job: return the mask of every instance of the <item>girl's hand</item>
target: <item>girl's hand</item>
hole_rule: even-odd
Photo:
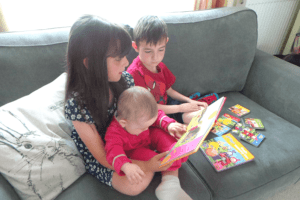
[[[148,171],[157,172],[162,171],[166,171],[172,164],[172,163],[167,165],[160,168],[159,167],[162,160],[162,158],[164,158],[169,152],[167,151],[162,153],[161,153],[151,158],[150,160],[146,161],[145,162],[145,167],[146,167]]]
[[[138,165],[130,163],[125,163],[121,168],[121,170],[126,174],[128,181],[129,179],[130,184],[140,184],[138,183],[142,182],[142,176],[145,176],[145,174]]]
[[[170,123],[168,126],[168,131],[171,135],[177,139],[180,139],[182,135],[186,132],[186,127],[187,129],[186,125],[176,122],[174,123]]]

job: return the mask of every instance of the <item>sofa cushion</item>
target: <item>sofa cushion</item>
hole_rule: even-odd
[[[0,33],[0,58],[1,62],[0,97],[0,106],[24,96],[28,94],[53,80],[66,70],[64,69],[65,63],[65,57],[68,38],[70,27],[66,28],[60,28],[31,31],[13,32]]]
[[[13,188],[4,177],[0,174],[0,199],[7,200],[20,200],[19,196],[18,195]]]
[[[160,17],[167,23],[168,28],[169,40],[166,50],[165,57],[163,61],[174,74],[177,78],[173,88],[186,95],[188,95],[194,92],[199,92],[203,94],[213,92],[217,93],[231,91],[239,91],[243,88],[255,54],[257,39],[257,17],[254,11],[244,8],[223,8],[221,13],[217,9],[202,11],[175,13],[169,13]]]
[[[254,161],[217,173],[207,160],[201,151],[190,156],[189,160],[200,175],[213,191],[213,199],[222,200],[228,200],[241,199],[245,200],[266,199],[267,197],[275,194],[275,189],[284,188],[299,180],[300,166],[300,157],[297,155],[300,150],[299,140],[300,128],[294,125],[274,114],[240,93],[236,92],[230,92],[219,95],[228,97],[220,114],[221,115],[225,113],[235,115],[227,110],[232,105],[239,104],[251,110],[250,113],[244,117],[260,118],[265,126],[265,130],[258,131],[266,136],[266,139],[257,147],[251,145],[239,139],[238,139],[255,157]],[[209,134],[207,139],[215,137],[213,134]]]
[[[71,132],[71,126],[64,116],[64,98],[66,77],[66,73],[62,73],[57,79],[29,95],[0,107],[0,171],[4,177],[8,180],[22,199],[52,199],[71,184],[85,172],[84,162],[74,143],[70,136]]]
[[[84,199],[95,200],[119,199],[126,200],[157,200],[155,194],[155,190],[161,181],[161,177],[160,173],[156,173],[152,181],[145,191],[138,195],[134,197],[125,195],[118,192],[114,189],[108,186],[101,183],[95,178],[89,174],[85,174],[81,177],[73,184],[56,198],[56,200],[70,200],[68,199],[76,200],[80,200]],[[190,168],[189,163],[183,163],[182,167],[179,170],[179,176],[181,187],[190,195],[192,199],[197,200],[208,200],[212,199],[212,195],[209,189],[199,176]]]

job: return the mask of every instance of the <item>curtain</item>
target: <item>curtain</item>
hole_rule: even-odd
[[[0,5],[0,32],[3,32],[8,31],[8,27],[5,20],[2,10],[1,3]]]
[[[245,6],[246,2],[246,0],[195,0],[194,6],[194,10],[202,10],[215,8],[224,7],[242,6]]]

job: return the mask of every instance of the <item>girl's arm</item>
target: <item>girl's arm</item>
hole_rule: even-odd
[[[77,132],[82,140],[96,160],[102,165],[110,169],[114,170],[114,168],[107,162],[105,148],[104,143],[102,139],[98,133],[94,124],[90,124],[83,122],[76,121],[72,121],[73,124]],[[132,160],[132,163],[134,163],[140,166],[143,171],[150,171],[155,172],[160,171],[164,171],[169,168],[172,164],[159,168],[160,159],[166,155],[166,152],[154,156],[154,157],[148,161],[142,161]]]
[[[107,162],[105,149],[104,147],[104,143],[102,139],[98,133],[94,124],[90,124],[83,122],[76,121],[72,121],[73,124],[79,136],[87,147],[96,160],[102,165],[110,169],[114,170],[114,168]]]

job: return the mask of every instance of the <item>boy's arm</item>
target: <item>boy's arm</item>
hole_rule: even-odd
[[[186,102],[190,103],[193,102],[192,99],[189,98],[181,94],[170,87],[166,92],[167,92],[167,95],[174,99],[175,99],[182,102]]]

